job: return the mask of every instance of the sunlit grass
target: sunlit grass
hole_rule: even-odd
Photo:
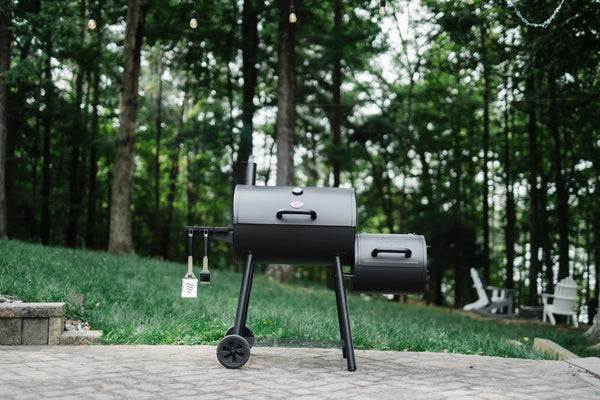
[[[242,274],[211,269],[211,285],[199,285],[197,299],[180,298],[181,281],[187,270],[187,264],[160,261],[132,256],[116,256],[100,252],[48,247],[14,241],[0,240],[0,294],[17,296],[24,301],[66,302],[67,317],[87,321],[93,329],[103,330],[103,342],[109,344],[216,344],[234,322]],[[591,344],[582,334],[584,328],[578,330],[565,326],[553,327],[547,324],[515,320],[496,320],[472,316],[461,311],[415,304],[395,303],[367,296],[349,295],[348,299],[354,345],[358,349],[443,352],[537,359],[546,357],[532,348],[533,337],[542,337],[552,340],[581,356],[599,356],[599,352],[588,349]],[[247,324],[258,338],[339,339],[339,327],[334,293],[319,285],[297,284],[281,285],[259,275],[254,278]]]

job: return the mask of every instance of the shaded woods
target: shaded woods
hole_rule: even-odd
[[[473,300],[469,269],[476,266],[487,283],[516,288],[518,304],[537,305],[542,291],[552,292],[556,280],[571,274],[580,285],[582,304],[598,295],[597,278],[600,271],[600,191],[600,121],[597,117],[600,93],[600,7],[591,1],[566,1],[546,28],[534,25],[551,17],[557,6],[540,0],[518,1],[518,13],[507,1],[423,1],[388,2],[386,15],[380,17],[373,2],[353,1],[296,3],[297,23],[288,22],[289,1],[200,2],[160,1],[101,2],[84,0],[11,2],[0,2],[0,236],[57,245],[183,259],[185,242],[182,227],[187,224],[228,225],[233,184],[239,181],[241,162],[251,157],[259,164],[259,183],[354,187],[358,191],[360,231],[425,234],[430,250],[428,301],[459,306]],[[224,244],[215,244],[210,252],[220,268],[231,267]],[[299,269],[297,273],[307,279],[324,279],[318,268]],[[199,25],[195,30],[187,25],[195,6]],[[87,29],[90,10],[94,12],[97,29]]]

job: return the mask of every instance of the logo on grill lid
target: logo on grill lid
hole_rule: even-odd
[[[305,204],[301,201],[295,200],[297,201],[294,201],[290,202],[290,206],[295,209],[299,209],[303,207],[304,205]]]

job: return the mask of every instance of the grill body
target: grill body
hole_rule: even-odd
[[[252,253],[257,262],[301,264],[331,264],[337,255],[343,264],[351,264],[354,257],[354,246],[356,231],[356,198],[354,189],[279,186],[273,187],[245,185],[238,185],[235,190],[233,205],[233,242],[236,254],[241,259]]]
[[[356,236],[356,244],[353,268],[353,291],[361,293],[404,294],[418,294],[424,291],[427,273],[427,249],[424,237],[420,235],[408,234],[375,234],[361,233]]]
[[[354,189],[279,186],[273,187],[255,186],[256,164],[247,163],[246,184],[236,186],[233,200],[232,227],[185,226],[188,237],[188,264],[192,265],[192,243],[194,235],[204,235],[204,262],[206,258],[208,236],[233,244],[237,258],[245,260],[235,322],[217,346],[217,358],[225,368],[240,368],[247,362],[254,339],[254,335],[246,323],[255,262],[265,262],[291,264],[332,264],[343,357],[346,359],[349,372],[356,369],[344,280],[343,265],[352,265],[355,291],[364,293],[405,294],[422,292],[425,284],[427,255],[424,237],[418,235],[356,234],[357,218],[356,196]]]

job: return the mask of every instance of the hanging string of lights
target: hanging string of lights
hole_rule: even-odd
[[[89,19],[87,25],[90,30],[96,29],[97,25],[96,21],[96,17],[94,9],[94,0],[91,0],[90,5]],[[198,26],[197,1],[194,1],[194,6],[189,23],[190,29],[196,29]],[[290,0],[289,13],[289,23],[296,23],[297,21],[296,9],[294,0]],[[379,7],[379,14],[383,17],[386,13],[386,0],[380,0]]]
[[[517,7],[515,2],[511,0],[508,0],[508,6],[512,7],[517,15],[527,26],[536,27],[547,28],[554,19],[562,7],[565,0],[561,0],[561,1],[548,19],[541,23],[535,23],[531,22],[524,17]],[[91,1],[88,24],[87,25],[90,30],[94,30],[97,26],[94,8],[94,0]],[[197,12],[197,1],[195,1],[193,10],[189,24],[190,28],[195,29],[198,27]],[[296,9],[294,0],[290,0],[289,15],[289,23],[296,23],[297,21]],[[386,13],[386,0],[380,0],[379,13],[383,17]]]
[[[289,22],[292,23],[296,23],[297,21],[296,9],[294,0],[290,0],[289,13]],[[384,0],[380,0],[379,13],[383,17],[386,13],[386,1]]]
[[[541,23],[533,23],[526,19],[521,13],[518,9],[516,5],[512,0],[508,0],[508,5],[512,7],[517,15],[527,26],[534,27],[538,27],[547,28],[552,21],[560,10],[565,0],[561,0],[560,4],[557,6],[552,14],[548,19]]]
[[[94,8],[94,0],[91,0],[90,5],[89,19],[87,25],[90,30],[94,30],[97,26],[95,13]],[[198,26],[197,1],[194,1],[194,6],[189,23],[189,27],[192,29],[196,29]],[[296,9],[294,0],[290,0],[289,13],[289,23],[296,23],[297,21]],[[380,0],[379,7],[379,13],[382,17],[386,14],[386,0]]]
[[[516,4],[519,1],[507,0],[508,6],[513,8],[516,14],[527,26],[536,27],[547,28],[554,19],[564,4],[565,0],[562,0],[554,10],[550,17],[541,23],[534,23],[525,18],[519,10]],[[90,30],[94,30],[97,26],[95,13],[94,10],[94,0],[91,0],[90,5],[89,19],[87,25]],[[296,9],[294,0],[290,0],[289,13],[289,23],[296,23],[297,21]],[[189,24],[190,28],[195,29],[198,27],[197,12],[197,0],[194,3],[194,7]],[[383,17],[386,13],[386,0],[380,0],[379,5],[379,14]]]

